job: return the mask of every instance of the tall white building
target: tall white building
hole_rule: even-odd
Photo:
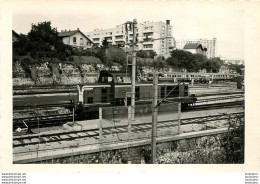
[[[174,44],[174,39],[172,36],[172,27],[169,20],[167,20],[166,23],[160,21],[158,22],[149,22],[149,21],[137,24],[137,50],[150,51],[152,50],[155,51],[157,55],[161,55],[166,57],[170,56],[169,51]],[[97,29],[91,32],[87,32],[86,34],[93,42],[95,46],[100,46],[105,39],[112,45],[122,45],[126,48],[129,48],[129,44],[133,43],[133,34],[132,30],[127,33],[123,25],[119,25],[115,28],[107,29],[101,30],[103,29]]]
[[[215,38],[212,39],[198,39],[184,40],[180,40],[176,41],[176,48],[179,49],[183,49],[186,44],[189,43],[197,43],[201,44],[204,48],[207,48],[206,54],[207,58],[212,58],[216,57],[217,45],[216,41],[218,40]]]

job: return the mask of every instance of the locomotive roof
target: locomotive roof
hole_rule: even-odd
[[[120,71],[111,71],[101,70],[100,73],[100,75],[103,74],[101,75],[105,74],[114,76],[115,75],[120,75],[118,74],[126,76],[130,76],[128,73]]]

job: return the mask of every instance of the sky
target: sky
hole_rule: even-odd
[[[217,56],[225,58],[234,58],[244,59],[244,45],[245,17],[244,9],[228,3],[224,4],[202,3],[163,1],[158,0],[150,1],[124,1],[87,1],[87,3],[76,3],[52,4],[48,3],[33,5],[31,7],[19,6],[13,8],[13,18],[12,29],[19,33],[27,34],[30,31],[32,23],[47,21],[51,21],[53,27],[57,27],[58,31],[66,29],[74,30],[78,28],[83,32],[90,32],[97,28],[102,29],[113,28],[118,25],[136,18],[138,22],[151,21],[161,21],[165,22],[169,18],[173,27],[173,35],[176,40],[199,39],[204,38],[208,39],[217,38]]]

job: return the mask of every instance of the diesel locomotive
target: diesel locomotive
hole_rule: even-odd
[[[98,82],[94,84],[90,84],[80,85],[77,86],[78,92],[78,103],[76,107],[76,114],[79,119],[93,119],[98,118],[98,111],[99,107],[130,106],[131,98],[131,79],[128,73],[124,73],[117,71],[101,71],[99,77]],[[165,103],[172,101],[181,102],[183,108],[187,107],[188,105],[196,102],[196,98],[194,94],[190,94],[189,89],[188,83],[160,82],[158,85],[158,100],[162,99],[168,94],[167,98]],[[135,89],[135,96],[136,106],[146,104],[151,104],[153,97],[153,85],[151,82],[139,83],[137,81]]]

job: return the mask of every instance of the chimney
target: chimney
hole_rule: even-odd
[[[76,29],[79,31],[79,28]]]
[[[166,20],[166,24],[169,25],[170,25],[170,20]]]

